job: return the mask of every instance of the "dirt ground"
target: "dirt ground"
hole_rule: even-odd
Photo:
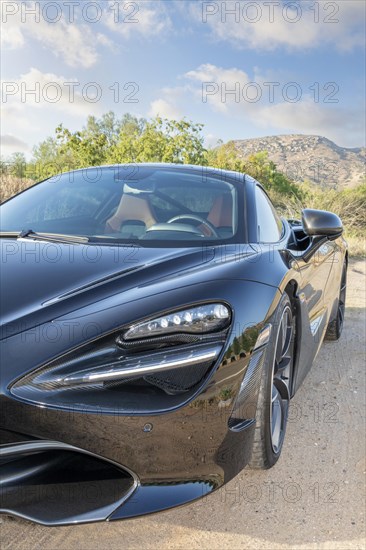
[[[227,485],[214,494],[191,505],[148,517],[120,522],[49,528],[5,516],[1,519],[0,532],[1,550],[10,549],[114,549],[127,548],[162,549],[288,549],[362,549],[366,548],[364,519],[365,505],[365,346],[366,296],[365,261],[352,261],[350,265],[345,331],[338,343],[324,343],[309,375],[293,400],[285,445],[280,461],[272,470],[263,472],[245,470]]]

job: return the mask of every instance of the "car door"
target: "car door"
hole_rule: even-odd
[[[300,286],[298,294],[300,321],[299,325],[300,335],[300,344],[298,347],[298,366],[295,384],[297,388],[306,376],[320,348],[327,326],[329,314],[328,307],[329,301],[327,295],[329,291],[329,279],[334,260],[334,246],[332,242],[328,242],[324,244],[306,261],[301,257],[296,260],[296,268],[300,275]]]
[[[329,302],[327,294],[329,290],[328,282],[334,259],[334,243],[326,242],[305,262],[301,254],[297,255],[291,263],[292,267],[296,273],[296,278],[299,282],[298,295],[299,308],[298,315],[298,330],[297,365],[294,383],[294,389],[299,386],[309,370],[322,342],[328,320],[328,310],[327,306]],[[283,228],[282,222],[266,194],[259,185],[256,185],[255,195],[256,199],[257,229],[258,243],[271,243],[275,246],[280,239]]]

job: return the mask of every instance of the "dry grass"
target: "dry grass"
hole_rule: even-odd
[[[328,193],[316,193],[306,206],[310,208],[316,208],[330,210],[340,215],[346,228],[345,235],[349,245],[349,252],[351,256],[366,258],[366,242],[364,230],[365,224],[365,209],[360,201],[355,201],[339,193],[333,191]],[[0,178],[0,203],[30,186],[35,182],[30,179],[23,179],[8,175],[2,175]],[[284,216],[288,218],[298,218],[301,210],[304,206],[299,202],[294,200],[289,202],[281,196],[273,197],[276,205]]]
[[[345,237],[347,241],[349,248],[349,253],[351,257],[358,258],[366,258],[366,238],[361,236],[347,235],[346,231]]]
[[[339,192],[334,190],[322,191],[314,188],[309,192],[305,203],[301,203],[296,197],[290,199],[277,194],[271,194],[274,203],[281,214],[286,218],[301,219],[301,210],[305,208],[311,208],[330,211],[336,213],[342,220],[345,230],[344,235],[348,243],[350,256],[362,258],[366,258],[366,241],[365,237],[366,219],[366,207],[364,195],[365,189],[360,186],[358,189]]]
[[[19,178],[9,175],[1,175],[0,180],[0,203],[4,202],[4,201],[23,190],[32,185],[34,181],[30,179],[23,179]]]

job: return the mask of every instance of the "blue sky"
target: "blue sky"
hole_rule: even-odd
[[[277,134],[299,133],[324,135],[341,146],[354,147],[365,145],[365,61],[364,46],[365,4],[362,0],[330,1],[239,1],[215,2],[174,0],[112,1],[2,1],[2,79],[1,116],[2,154],[6,156],[16,151],[24,152],[29,156],[34,145],[53,133],[60,122],[72,130],[80,129],[89,113],[98,116],[112,109],[120,116],[127,112],[146,117],[158,115],[170,118],[185,118],[204,123],[206,145],[214,145],[218,140],[241,139]]]

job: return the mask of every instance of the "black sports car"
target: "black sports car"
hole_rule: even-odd
[[[166,509],[202,497],[230,480],[248,464],[256,468],[270,468],[278,460],[284,441],[290,399],[302,383],[325,336],[337,340],[342,332],[346,288],[347,250],[338,216],[328,212],[304,209],[301,221],[280,219],[261,185],[248,175],[204,167],[161,164],[104,166],[66,173],[39,183],[1,205],[1,422],[0,431],[1,511],[49,525],[127,518]]]

